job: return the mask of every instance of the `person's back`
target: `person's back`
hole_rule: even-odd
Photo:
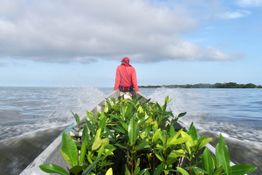
[[[135,91],[137,94],[139,91],[139,89],[137,83],[136,72],[135,68],[130,65],[129,62],[129,58],[126,57],[121,60],[122,64],[117,67],[116,74],[114,90],[122,92],[130,92]]]

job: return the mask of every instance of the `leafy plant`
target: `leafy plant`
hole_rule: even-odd
[[[255,166],[243,164],[231,166],[228,149],[222,136],[221,135],[214,156],[205,146],[211,141],[211,137],[199,136],[196,129],[192,123],[188,130],[179,128],[177,121],[187,113],[182,113],[175,117],[172,112],[168,110],[169,97],[166,97],[163,105],[138,97],[131,99],[124,99],[120,97],[106,100],[100,112],[87,112],[85,120],[81,121],[77,114],[73,114],[77,123],[77,132],[82,133],[77,135],[70,135],[64,131],[62,138],[61,154],[68,166],[66,169],[57,165],[51,164],[44,164],[39,167],[47,173],[56,173],[62,175],[99,174],[113,175],[111,174],[128,175],[169,175],[173,174],[192,175],[240,175],[250,173],[255,171]]]
[[[225,143],[224,138],[220,135],[219,141],[217,145],[216,146],[216,151],[215,155],[212,155],[208,149],[206,148],[203,153],[202,157],[203,163],[203,169],[210,175],[215,175],[223,173],[223,174],[228,175],[244,175],[252,172],[256,170],[256,167],[252,165],[243,164],[235,165],[230,165],[230,157],[228,149],[226,144]]]

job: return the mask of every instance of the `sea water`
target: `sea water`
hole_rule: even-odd
[[[4,174],[18,174],[61,132],[63,128],[73,123],[72,111],[84,115],[86,110],[92,109],[96,104],[102,100],[112,91],[111,88],[75,87],[58,88],[36,87],[0,87],[0,172]],[[192,121],[202,134],[210,135],[215,138],[221,133],[226,138],[231,154],[231,158],[236,162],[248,162],[256,164],[259,169],[255,174],[262,174],[262,89],[186,89],[178,88],[172,89],[163,88],[140,89],[145,96],[163,104],[165,96],[169,96],[172,100],[168,107],[176,115],[182,112],[187,112],[187,115],[181,119],[185,124],[190,125]]]

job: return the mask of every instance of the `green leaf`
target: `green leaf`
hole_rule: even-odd
[[[106,114],[109,110],[109,105],[107,101],[104,106],[104,110],[103,110]]]
[[[243,164],[238,164],[240,165],[235,165],[231,167],[231,174],[234,175],[243,175],[254,172],[256,169],[257,168],[253,165]]]
[[[133,172],[134,175],[138,175],[140,171],[140,167],[135,167],[134,171]]]
[[[180,118],[186,115],[187,112],[182,112],[184,113],[180,113],[177,118]]]
[[[177,156],[176,150],[172,150],[170,154],[169,154],[167,158],[167,162],[168,164],[172,164],[177,161],[178,154]]]
[[[86,168],[82,174],[83,175],[90,175],[91,172],[99,161],[101,160],[101,158],[97,158],[94,162],[91,163],[93,164],[91,164]]]
[[[195,128],[193,123],[192,122],[188,131],[188,133],[192,138],[193,140],[197,140],[198,136],[196,128]]]
[[[185,150],[181,149],[177,149],[179,150],[175,150],[176,155],[179,157],[185,157]]]
[[[56,173],[62,175],[69,175],[69,173],[63,168],[57,165],[53,164],[43,164],[39,166],[41,170],[47,173]]]
[[[70,174],[74,174],[77,175],[83,171],[87,166],[75,166],[70,169]]]
[[[125,107],[124,110],[125,108],[125,113],[124,117],[132,116],[131,115],[131,113],[135,111],[133,111],[132,103],[125,103]]]
[[[87,150],[86,145],[85,143],[82,143],[80,153],[79,161],[79,165],[83,165],[84,160],[86,152],[86,148]]]
[[[162,155],[162,154],[155,153],[155,155],[159,160],[163,162],[164,160],[163,156]]]
[[[86,114],[88,120],[92,122],[94,121],[94,116],[92,112],[87,111]]]
[[[216,169],[213,175],[222,175],[223,173],[224,172],[222,167],[220,167]]]
[[[80,125],[80,118],[78,114],[74,113],[72,113],[78,126]]]
[[[216,146],[216,162],[218,166],[216,167],[222,166],[224,170],[226,175],[230,175],[231,174],[230,169],[230,159],[228,149],[224,141],[224,139],[221,134],[219,140],[219,141],[217,145]]]
[[[136,148],[136,152],[137,151],[144,149],[151,147],[150,146],[146,140],[143,140],[139,143],[140,144],[135,147]]]
[[[82,142],[80,154],[79,161],[79,165],[83,165],[84,160],[85,156],[88,143],[88,130],[86,125],[84,125],[83,133],[82,138]]]
[[[174,136],[168,138],[167,141],[167,145],[168,147],[172,145],[175,145],[175,143],[177,139],[180,134],[178,131]]]
[[[86,155],[86,157],[89,163],[92,164],[93,162],[93,156],[94,158],[93,153],[94,152],[88,151]]]
[[[91,136],[95,135],[96,131],[95,127],[90,121],[86,120],[85,122],[86,122],[87,127],[90,132],[90,136]]]
[[[128,133],[129,143],[131,146],[135,144],[137,137],[138,132],[137,127],[137,123],[135,121],[134,117],[132,117],[129,123],[128,128]]]
[[[205,146],[210,142],[212,141],[212,138],[211,137],[205,138],[206,137],[201,137],[199,140],[199,149],[203,148]]]
[[[107,119],[104,112],[102,112],[100,113],[99,122],[99,128],[105,128],[106,124],[106,119]]]
[[[157,103],[155,104],[158,110],[161,111],[162,111],[162,107],[158,104],[160,103]]]
[[[131,174],[127,166],[125,166],[125,175],[131,175]]]
[[[146,168],[142,170],[141,170],[138,175],[140,175],[149,174],[148,170],[150,169]]]
[[[183,175],[189,175],[189,173],[184,169],[180,167],[177,167],[177,171],[181,173]]]
[[[72,167],[78,165],[78,153],[77,146],[73,139],[68,135],[64,132],[62,138],[62,144],[61,149],[60,151],[63,157],[68,164]]]
[[[182,144],[188,141],[190,137],[187,133],[185,136],[178,138],[179,134],[185,131],[181,131],[179,132],[178,132],[172,137],[167,140],[167,146],[170,147],[172,145],[177,145]]]
[[[169,134],[172,138],[176,133],[175,128],[172,126],[170,126],[169,130]]]
[[[114,130],[121,134],[126,134],[127,130],[124,130],[123,127],[119,126],[115,126]]]
[[[160,175],[164,170],[164,165],[162,162],[161,165],[160,163],[154,171],[154,174],[152,175]]]
[[[99,128],[96,133],[95,139],[92,146],[92,151],[96,150],[100,147],[102,143],[101,136],[101,128]]]
[[[204,174],[212,175],[208,173],[204,170],[198,167],[193,166],[195,167],[192,168],[195,174],[198,175],[206,175]]]
[[[157,129],[154,134],[152,138],[153,142],[156,142],[159,138],[160,140],[161,134],[161,130],[159,129]]]
[[[127,150],[128,148],[128,147],[118,143],[113,144],[117,147],[121,148],[122,149]]]
[[[107,144],[106,146],[105,144],[105,149],[103,153],[104,156],[106,157],[110,155],[111,155],[115,154],[112,152],[116,149],[115,146],[111,145],[112,144]]]
[[[106,139],[102,139],[102,143],[100,147],[97,151],[98,153],[97,157],[101,157],[102,155],[103,153],[104,155],[105,150],[105,146],[109,143],[109,139],[107,137]]]
[[[144,108],[143,110],[142,106],[139,106],[137,110],[138,113],[144,113]]]
[[[140,163],[140,158],[138,158],[136,162],[136,163],[135,167],[139,167]]]
[[[163,111],[165,111],[167,107],[167,104],[171,102],[171,98],[170,100],[169,96],[166,96],[165,98],[165,102],[163,106]]]
[[[167,140],[167,134],[166,130],[161,130],[163,131],[159,132],[160,136],[159,137],[163,144],[165,144]]]
[[[123,122],[120,122],[122,127],[122,129],[123,127],[125,131],[128,131],[128,127],[127,123]]]
[[[202,158],[204,168],[210,175],[214,173],[213,172],[215,168],[214,159],[209,150],[206,148],[203,153]]]
[[[112,168],[109,168],[106,173],[105,175],[113,175],[113,171]]]

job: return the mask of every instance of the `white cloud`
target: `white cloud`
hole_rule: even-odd
[[[262,6],[262,0],[237,0],[237,2],[240,6],[247,7],[255,7]]]
[[[43,1],[35,0],[0,0],[0,58],[8,57],[32,59],[37,61],[56,62],[81,62],[86,63],[94,61],[98,59],[118,59],[125,55],[133,56],[136,61],[144,62],[157,61],[168,59],[194,60],[198,59],[219,60],[228,59],[233,56],[217,49],[203,48],[187,41],[181,39],[184,33],[191,31],[196,27],[197,22],[191,15],[187,9],[180,7],[171,10],[163,6],[154,6],[147,1],[137,0],[58,0],[47,0]]]
[[[244,10],[239,10],[237,11],[229,11],[222,13],[224,14],[219,15],[220,18],[225,19],[235,19],[245,17],[249,15],[250,15],[250,11]]]

